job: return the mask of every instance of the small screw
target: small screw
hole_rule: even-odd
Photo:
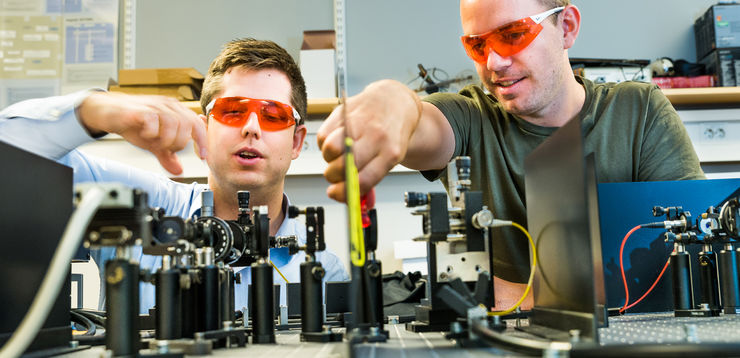
[[[451,333],[456,334],[462,333],[463,330],[461,325],[460,322],[455,321],[450,323],[450,329]]]
[[[573,343],[576,343],[580,341],[580,330],[576,329],[573,329],[569,330],[570,341]]]
[[[686,341],[692,343],[698,343],[699,341],[697,334],[697,328],[696,324],[685,324],[684,328],[686,335]]]

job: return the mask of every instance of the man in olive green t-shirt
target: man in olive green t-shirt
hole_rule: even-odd
[[[331,198],[344,201],[343,146],[344,125],[363,129],[353,131],[355,160],[359,170],[361,191],[365,192],[380,181],[396,163],[419,170],[431,181],[441,176],[448,161],[459,155],[470,155],[473,190],[484,191],[484,202],[498,218],[526,224],[523,159],[554,131],[572,119],[581,121],[585,136],[585,151],[595,153],[598,180],[602,182],[695,179],[704,178],[696,155],[678,115],[660,90],[654,85],[634,83],[596,84],[573,75],[566,51],[575,43],[580,27],[580,11],[567,0],[460,0],[460,11],[464,35],[461,39],[468,55],[473,59],[481,81],[490,94],[476,86],[468,86],[458,94],[435,94],[422,101],[405,84],[389,80],[372,83],[359,94],[347,100],[347,119],[340,108],[334,111],[318,131],[319,144],[329,165],[324,175],[331,184],[327,191]],[[496,290],[496,308],[507,308],[522,295],[529,272],[529,254],[526,240],[512,229],[494,231],[494,286]],[[522,308],[532,307],[531,298]]]

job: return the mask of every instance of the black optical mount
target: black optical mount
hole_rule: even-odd
[[[301,325],[301,340],[312,342],[327,342],[342,341],[342,333],[334,332],[328,327],[324,325],[325,321],[325,307],[323,303],[323,279],[325,275],[325,271],[321,263],[316,258],[316,253],[326,249],[324,233],[324,207],[307,207],[302,209],[290,205],[288,212],[289,217],[294,218],[301,214],[305,216],[306,230],[306,245],[297,248],[305,252],[306,261],[300,264]]]
[[[490,308],[494,302],[492,279],[492,249],[490,245],[490,234],[487,225],[476,224],[484,216],[493,220],[492,214],[482,203],[482,192],[470,190],[470,157],[457,157],[448,164],[448,193],[429,193],[407,192],[404,197],[407,208],[420,207],[412,214],[422,216],[423,236],[414,240],[426,242],[428,254],[427,258],[428,276],[426,287],[426,296],[416,308],[416,320],[406,324],[406,329],[415,332],[438,331],[449,331],[451,323],[456,322],[459,316],[458,308],[468,306],[458,304],[466,301],[442,299],[450,292],[450,288],[463,297],[470,296],[469,288],[475,286],[474,298],[476,302]],[[448,209],[447,198],[452,202],[452,207]]]
[[[266,206],[249,212],[249,192],[238,192],[239,212],[237,220],[224,220],[213,216],[213,192],[204,191],[200,217],[186,220],[179,217],[164,216],[164,211],[147,207],[147,193],[118,184],[92,184],[87,186],[78,184],[75,195],[79,201],[91,185],[102,186],[108,195],[87,229],[84,244],[89,247],[116,247],[116,258],[106,262],[105,272],[107,299],[107,319],[106,346],[113,356],[152,355],[166,357],[188,354],[210,354],[212,347],[245,346],[249,333],[246,317],[244,327],[235,327],[234,287],[241,280],[229,265],[251,265],[256,307],[262,308],[252,312],[252,334],[254,343],[274,343],[272,269],[268,257],[270,247],[290,247],[293,254],[298,250],[295,238],[274,238],[269,236],[269,219]],[[149,351],[139,351],[139,280],[151,282],[155,285],[156,305],[152,312],[155,318],[155,339],[149,341]],[[162,266],[154,273],[140,272],[138,263],[131,260],[131,252],[134,245],[141,246],[144,254],[162,256]]]
[[[649,227],[662,227],[666,229],[664,236],[666,242],[672,242],[675,247],[669,259],[672,273],[675,317],[718,316],[722,310],[726,314],[735,314],[740,307],[740,287],[738,283],[738,252],[733,245],[739,238],[737,226],[739,209],[738,198],[730,198],[717,207],[711,206],[692,224],[690,213],[679,206],[665,208],[657,206],[652,209],[655,217],[665,215],[667,220],[660,223],[650,224]],[[694,244],[703,245],[698,257],[701,291],[701,303],[695,306],[691,272],[691,260],[685,246]],[[721,244],[724,248],[717,253],[713,251],[712,244]]]
[[[100,187],[106,193],[106,197],[88,226],[84,238],[84,246],[92,248],[115,247],[115,257],[105,263],[104,272],[106,299],[106,325],[105,344],[108,354],[115,357],[127,356],[183,357],[182,352],[158,351],[139,351],[141,344],[139,333],[139,282],[141,276],[138,263],[132,257],[132,249],[136,244],[146,250],[158,245],[153,233],[156,220],[161,218],[161,211],[147,207],[147,194],[141,190],[129,188],[119,184],[80,184],[75,187],[75,196],[78,203],[93,186]]]

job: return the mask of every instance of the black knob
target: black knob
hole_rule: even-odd
[[[248,209],[249,207],[250,193],[249,191],[238,191],[237,195],[238,199],[238,204],[239,208],[244,209]]]
[[[404,199],[406,207],[414,207],[428,204],[428,195],[424,193],[416,192],[406,192],[404,195]]]
[[[288,244],[289,254],[289,255],[293,255],[297,254],[300,248],[297,242],[293,241],[292,241]]]
[[[298,207],[294,206],[289,206],[288,211],[288,217],[291,218],[295,218],[299,215],[299,211]]]
[[[325,274],[325,270],[320,266],[315,266],[311,271],[312,275],[318,280],[322,280]]]
[[[471,161],[470,157],[465,156],[461,157],[456,157],[456,165],[458,173],[458,179],[462,180],[466,180],[470,178],[470,173]]]

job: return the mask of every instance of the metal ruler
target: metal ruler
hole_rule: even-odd
[[[121,42],[120,48],[122,52],[121,61],[119,64],[119,69],[130,69],[135,68],[135,46],[136,42],[135,38],[136,34],[136,0],[122,0],[120,22],[121,34],[119,38]]]
[[[334,22],[336,41],[336,52],[335,56],[337,73],[337,85],[338,93],[341,94],[347,91],[347,74],[346,51],[346,33],[345,0],[334,0]]]

